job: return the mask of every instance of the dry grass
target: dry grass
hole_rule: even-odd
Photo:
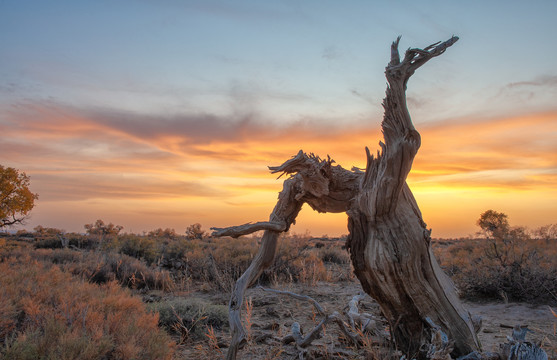
[[[102,359],[170,359],[172,355],[173,343],[166,333],[158,328],[158,315],[149,313],[139,299],[132,297],[115,282],[110,282],[101,287],[80,280],[52,265],[39,262],[27,256],[19,259],[9,257],[0,263],[0,328],[0,357],[7,359]]]
[[[214,329],[221,330],[228,326],[228,308],[223,305],[217,305],[211,304],[199,299],[186,297],[187,298],[173,298],[150,304],[148,307],[154,312],[159,313],[159,325],[171,332],[180,336],[180,343],[185,343],[189,341],[202,339],[206,328],[210,326]]]

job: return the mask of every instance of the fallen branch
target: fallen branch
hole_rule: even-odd
[[[273,289],[257,286],[261,290],[279,295],[285,295],[311,304],[319,315],[323,317],[306,335],[302,334],[301,324],[295,321],[291,326],[291,332],[279,340],[284,344],[294,343],[299,352],[298,358],[303,359],[314,341],[321,338],[325,327],[331,322],[337,324],[343,334],[357,349],[365,345],[364,333],[370,333],[387,339],[388,334],[380,330],[373,315],[359,312],[358,305],[366,296],[365,294],[356,295],[349,301],[345,318],[337,312],[329,313],[312,297],[288,291]],[[525,360],[548,360],[547,355],[540,345],[525,341],[526,333],[533,331],[526,326],[517,325],[513,327],[502,323],[501,328],[513,328],[512,335],[507,337],[508,342],[501,345],[500,353],[486,352],[482,353],[475,351],[460,357],[456,360],[494,360],[498,359]],[[430,342],[422,343],[422,348],[427,359],[436,360],[453,360],[451,354],[454,348],[454,340],[449,338],[442,328],[428,316],[425,320],[432,330]],[[267,334],[263,339],[273,337]]]
[[[298,300],[307,301],[311,303],[320,315],[322,315],[326,316],[325,312],[321,306],[317,301],[310,297],[305,295],[302,295],[287,291],[265,288],[261,286],[257,287],[262,290],[267,292],[271,292],[292,297]]]
[[[361,294],[353,297],[349,304],[349,309],[347,315],[349,319],[351,327],[355,329],[358,326],[360,326],[362,331],[374,332],[377,330],[377,326],[376,322],[371,314],[365,313],[359,313],[358,306],[360,301],[364,299],[366,296],[365,294]]]
[[[525,340],[527,333],[532,331],[527,327],[516,325],[513,328],[512,335],[507,337],[508,342],[504,344],[500,345],[500,354],[504,359],[515,360],[548,360],[547,353],[539,346],[542,344],[535,344]]]
[[[258,288],[264,291],[289,296],[298,300],[309,302],[323,318],[306,336],[302,336],[300,324],[296,322],[291,325],[291,334],[286,335],[281,341],[285,344],[295,342],[298,348],[304,349],[310,346],[314,340],[321,338],[322,331],[329,322],[333,322],[337,324],[344,336],[357,347],[360,347],[363,342],[360,333],[369,332],[376,334],[381,334],[376,327],[376,322],[372,320],[371,314],[359,314],[357,307],[359,301],[365,297],[365,295],[358,295],[353,297],[349,304],[348,322],[344,321],[338,312],[328,314],[316,300],[306,295],[302,295],[288,291],[266,288],[259,286]],[[356,330],[356,326],[361,326],[361,331],[357,332],[351,331],[349,327]]]

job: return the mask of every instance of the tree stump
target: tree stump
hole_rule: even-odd
[[[406,105],[406,89],[408,80],[415,70],[434,57],[440,55],[459,39],[453,36],[449,40],[433,44],[423,49],[408,49],[401,61],[398,49],[400,37],[391,45],[391,58],[385,72],[388,84],[384,101],[384,117],[382,123],[384,142],[380,142],[381,150],[374,157],[366,146],[367,164],[365,172],[358,170],[349,171],[337,165],[329,157],[325,160],[302,151],[280,166],[268,168],[273,172],[291,175],[285,182],[269,221],[226,228],[213,228],[215,236],[238,236],[265,229],[260,248],[251,265],[236,283],[229,305],[229,314],[232,337],[227,359],[235,359],[238,350],[245,343],[245,334],[239,318],[245,291],[273,261],[279,234],[289,229],[305,202],[318,212],[347,212],[349,236],[347,242],[355,272],[365,292],[377,301],[390,325],[392,337],[397,348],[410,358],[426,356],[427,346],[434,334],[440,330],[454,343],[452,356],[461,356],[480,349],[470,314],[463,307],[458,298],[453,284],[440,268],[431,250],[430,235],[417,204],[406,182],[414,158],[420,146],[420,136],[413,125]]]

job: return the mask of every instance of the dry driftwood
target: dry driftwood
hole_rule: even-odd
[[[312,304],[318,315],[323,317],[319,324],[309,331],[307,335],[303,336],[298,322],[294,322],[291,327],[291,333],[285,336],[281,341],[286,344],[295,342],[299,349],[304,349],[311,345],[313,341],[321,338],[323,330],[327,324],[331,322],[336,323],[343,334],[354,346],[359,347],[362,342],[361,335],[365,332],[376,333],[380,333],[375,322],[370,314],[360,314],[357,307],[359,302],[364,296],[360,295],[354,296],[349,303],[349,311],[346,316],[346,320],[337,312],[327,313],[317,301],[309,296],[297,294],[292,292],[266,288],[259,286],[264,291],[271,292],[282,295],[286,295],[302,301],[306,301]],[[359,326],[361,331],[355,331]]]
[[[384,142],[380,142],[381,150],[374,157],[366,146],[367,166],[365,172],[357,170],[349,171],[337,165],[330,158],[324,159],[300,151],[297,155],[280,166],[269,168],[274,173],[290,175],[284,182],[276,205],[268,221],[215,230],[215,236],[237,236],[264,229],[261,246],[251,265],[236,283],[229,305],[229,316],[232,339],[226,359],[235,359],[238,350],[245,341],[245,334],[239,317],[245,291],[273,261],[279,234],[289,229],[305,202],[318,212],[347,212],[349,234],[347,242],[355,272],[365,292],[377,301],[390,324],[392,335],[397,347],[411,358],[425,356],[422,344],[429,343],[439,328],[455,343],[451,354],[456,357],[480,349],[472,319],[460,303],[452,283],[439,267],[430,247],[430,235],[417,204],[406,182],[421,141],[419,134],[413,126],[406,104],[406,88],[408,80],[417,69],[431,59],[443,53],[457,41],[457,36],[421,49],[408,49],[401,61],[398,49],[400,37],[391,45],[391,58],[385,72],[388,84],[384,101],[384,117],[382,123]]]
[[[547,354],[540,346],[540,344],[536,344],[526,341],[526,334],[530,331],[527,326],[514,325],[511,336],[507,336],[507,343],[500,345],[500,353],[504,359],[515,360],[547,360],[548,358]]]

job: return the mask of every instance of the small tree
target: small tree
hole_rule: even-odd
[[[482,230],[481,234],[488,238],[500,238],[505,236],[508,232],[510,228],[507,215],[493,210],[487,210],[481,214],[479,219],[477,220],[477,224]]]
[[[99,237],[99,246],[101,246],[106,236],[110,236],[113,237],[118,235],[123,228],[123,226],[119,225],[114,225],[113,223],[105,224],[103,220],[99,219],[93,224],[88,224],[84,225],[86,232],[90,235],[95,235]]]
[[[488,242],[488,246],[485,251],[486,257],[504,268],[511,266],[520,268],[527,258],[535,255],[535,252],[529,255],[529,251],[524,249],[525,243],[532,239],[527,232],[525,227],[511,227],[508,221],[508,215],[492,210],[487,210],[481,214],[476,224],[482,229],[479,234],[484,236]]]
[[[0,165],[0,228],[17,224],[22,224],[26,217],[35,205],[34,201],[38,199],[38,195],[31,192],[29,188],[30,182],[30,178],[25,173],[13,168]]]
[[[474,264],[473,268],[460,275],[460,279],[474,279],[472,280],[464,280],[464,287],[470,295],[475,293],[489,297],[500,296],[517,301],[539,301],[554,300],[556,270],[554,258],[549,250],[555,247],[550,244],[551,226],[549,225],[535,231],[533,236],[546,241],[545,245],[533,239],[531,233],[524,226],[511,226],[506,214],[491,210],[487,210],[480,215],[477,224],[482,230],[478,233],[484,237],[483,254],[477,254],[481,257],[474,259],[468,259],[469,263]]]
[[[191,240],[198,239],[202,239],[204,235],[204,231],[201,230],[201,224],[197,223],[196,223],[187,227],[186,232],[186,237]]]

